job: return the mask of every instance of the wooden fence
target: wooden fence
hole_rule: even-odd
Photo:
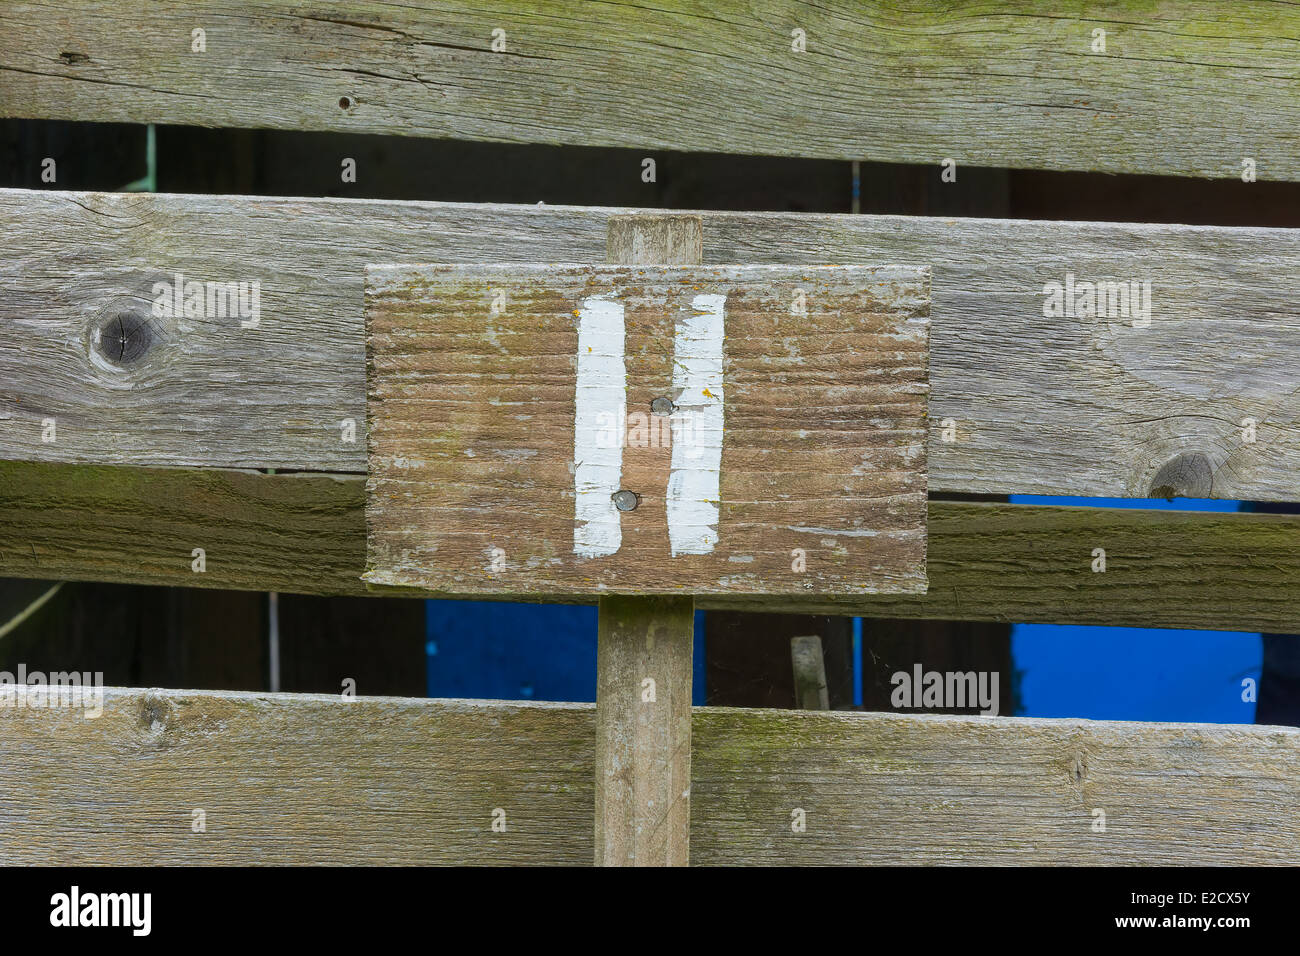
[[[68,710],[22,710],[0,722],[0,745],[7,757],[0,772],[0,851],[8,861],[319,864],[590,864],[592,856],[594,709],[590,704],[538,704],[363,698],[342,704],[336,696],[108,690],[102,717],[89,721]],[[699,708],[694,713],[690,857],[696,864],[1206,864],[1293,863],[1300,832],[1296,811],[1297,732],[1281,728]],[[195,809],[206,811],[207,832],[192,831]],[[805,812],[806,832],[791,832],[792,812]],[[1106,833],[1094,832],[1097,809],[1106,811]],[[493,832],[493,811],[504,811],[505,831]]]
[[[1121,2],[1082,19],[1074,8],[1053,2],[936,5],[773,3],[666,4],[653,10],[633,3],[533,4],[509,0],[488,11],[440,0],[404,7],[369,1],[308,10],[284,0],[205,0],[142,13],[123,0],[83,0],[53,18],[41,4],[11,3],[0,55],[8,75],[0,105],[5,116],[383,133],[468,139],[931,163],[953,155],[974,166],[1168,173],[1221,178],[1239,175],[1242,155],[1256,158],[1269,179],[1300,180],[1293,106],[1299,92],[1293,47],[1298,15],[1286,5],[1241,7],[1226,0],[1206,0],[1154,10],[1147,3]],[[195,55],[195,30],[201,31],[205,55]],[[719,103],[731,114],[719,123]]]
[[[740,4],[505,4],[488,13],[434,0],[416,7],[209,0],[140,13],[118,0],[78,0],[54,17],[43,4],[9,3],[0,37],[0,117],[294,129],[921,163],[1116,172],[1300,182],[1300,11],[1206,0],[1163,10],[1126,3],[1086,20],[1059,4]],[[929,266],[928,592],[921,594],[707,594],[697,607],[901,617],[1300,632],[1300,516],[1012,505],[944,496],[1034,494],[1300,501],[1300,229],[697,211],[703,264]],[[596,263],[617,258],[609,233],[639,209],[59,191],[0,189],[0,575],[325,594],[422,594],[366,584],[366,266],[389,263]],[[631,717],[587,707],[111,689],[99,719],[56,708],[13,711],[0,721],[0,853],[11,862],[572,863],[631,861],[614,829],[645,822],[644,808],[610,809],[598,767]],[[1285,728],[699,709],[632,758],[645,779],[658,782],[666,743],[686,746],[690,813],[675,822],[681,846],[635,846],[663,863],[709,863],[1300,863],[1300,732]],[[176,276],[258,281],[261,324],[150,320],[150,288]],[[1149,321],[1050,314],[1050,288],[1078,281],[1151,280],[1156,304]],[[501,592],[501,599],[593,601],[593,595]],[[602,653],[621,636],[602,616]],[[196,809],[211,821],[204,835],[190,829]],[[603,660],[603,683],[628,658]]]

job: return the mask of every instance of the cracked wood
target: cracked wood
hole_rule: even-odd
[[[365,472],[363,284],[366,262],[458,262],[601,261],[611,209],[0,190],[0,278],[7,292],[0,310],[0,457],[44,461]],[[1177,494],[1255,500],[1300,501],[1300,393],[1291,371],[1300,361],[1300,230],[833,215],[703,212],[708,261],[818,263],[927,262],[933,265],[929,463],[931,491],[1141,497]],[[232,321],[180,319],[132,337],[131,362],[115,363],[95,349],[92,333],[123,312],[149,313],[149,283],[180,271],[197,280],[261,282],[261,324],[249,330]],[[1135,328],[1131,320],[1044,316],[1044,287],[1073,273],[1080,279],[1153,280],[1150,327]],[[58,420],[58,441],[40,440],[47,416]],[[1246,418],[1256,419],[1256,442],[1243,440]],[[944,419],[952,419],[955,441],[942,441]]]
[[[1300,101],[1300,9],[1293,4],[1192,0],[1163,4],[1126,0],[1093,10],[1049,0],[923,4],[722,0],[705,5],[678,0],[659,3],[504,0],[489,9],[441,0],[410,4],[358,2],[304,5],[286,0],[208,0],[141,7],[123,0],[79,0],[63,4],[7,2],[0,37],[0,116],[73,120],[339,131],[514,142],[818,157],[932,164],[951,156],[961,165],[1237,178],[1249,156],[1264,180],[1300,180],[1296,103]],[[191,30],[206,30],[206,52],[191,51]],[[1093,48],[1097,29],[1105,30],[1105,51]],[[797,53],[795,31],[801,31],[807,51]]]

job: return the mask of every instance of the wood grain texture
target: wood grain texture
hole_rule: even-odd
[[[596,685],[594,862],[596,866],[688,866],[690,858],[691,709],[694,655],[694,598],[690,594],[667,597],[605,595],[599,600]],[[608,264],[699,266],[702,260],[702,224],[698,216],[667,213],[610,217],[605,258]]]
[[[604,256],[609,209],[599,209],[0,190],[0,232],[7,238],[0,271],[7,292],[0,321],[0,457],[50,461],[365,472],[364,266],[367,262],[498,262],[514,260],[596,262]],[[1300,230],[822,215],[702,213],[709,263],[932,263],[930,490],[1144,497],[1157,490],[1254,500],[1300,500],[1300,395],[1290,370],[1300,363]],[[261,320],[259,328],[187,319],[124,366],[93,352],[92,333],[127,307],[142,308],[139,290],[178,271],[196,279],[261,282]],[[1117,320],[1045,317],[1043,287],[1071,273],[1081,280],[1152,280],[1153,315],[1147,329]],[[58,441],[40,442],[45,417],[58,418]],[[1257,420],[1257,441],[1243,441],[1244,418]],[[942,441],[943,420],[953,419],[955,441]],[[356,423],[355,441],[344,441],[344,420]]]
[[[1238,177],[1243,157],[1254,157],[1262,179],[1300,180],[1295,113],[1300,87],[1295,45],[1300,19],[1292,4],[1239,4],[1215,0],[1156,5],[1129,0],[1086,12],[1058,1],[900,5],[892,2],[675,2],[658,4],[507,0],[489,10],[443,0],[409,4],[367,2],[295,4],[285,0],[197,0],[140,10],[122,0],[81,0],[52,14],[43,2],[9,3],[0,37],[0,116],[344,131],[503,141],[834,158],[936,164],[945,156],[975,166]],[[206,53],[191,52],[191,30],[206,29]],[[1105,52],[1093,51],[1094,29],[1106,30]],[[493,52],[494,31],[503,31],[504,49]],[[796,30],[802,31],[806,50],[796,53]]]
[[[832,598],[713,596],[700,599],[703,608],[882,617],[1215,629],[1300,634],[1300,517],[1282,514],[1181,512],[930,501],[927,595]],[[410,589],[367,589],[361,577],[365,567],[364,478],[349,476],[57,465],[0,461],[0,576],[277,591],[308,594],[414,594]],[[1107,572],[1092,573],[1092,550],[1107,549]],[[206,548],[207,572],[193,573],[191,551]],[[554,601],[554,597],[522,595],[517,600]],[[594,603],[595,597],[573,597],[572,603]]]
[[[609,596],[599,601],[595,743],[595,865],[600,866],[687,866],[690,859],[689,833],[691,797],[692,727],[691,711],[694,621],[693,597]]]
[[[699,266],[703,261],[703,230],[701,217],[693,214],[661,213],[641,213],[610,216],[608,227],[605,262],[611,265],[658,265]]]
[[[593,706],[358,697],[348,704],[333,696],[107,689],[100,718],[67,708],[10,709],[0,721],[0,852],[10,864],[589,864],[592,860]],[[1300,862],[1300,731],[1291,728],[773,711],[697,707],[693,712],[691,851],[694,864],[1231,864]],[[807,832],[791,832],[791,811],[805,810]],[[206,810],[206,833],[191,831],[194,809]],[[1093,809],[1106,810],[1106,833],[1093,832]],[[492,832],[493,812],[504,810],[505,832]]]
[[[310,864],[590,863],[592,801],[591,710],[564,705],[508,705],[359,697],[347,703],[338,696],[107,690],[102,717],[87,719],[78,708],[9,709],[0,723],[0,853],[10,862],[81,864],[99,863]],[[205,810],[206,833],[191,831],[194,809]],[[494,810],[505,811],[505,832],[493,832]]]
[[[606,593],[645,594],[917,592],[925,590],[925,413],[929,293],[927,269],[909,267],[822,267],[518,266],[371,266],[367,286],[369,405],[368,582],[460,593]],[[652,403],[668,400],[673,411],[659,415]],[[630,496],[628,510],[614,506],[618,495]]]
[[[821,639],[818,635],[793,636],[790,641],[791,659],[794,681],[796,706],[800,709],[809,710],[829,710],[830,706],[825,663]]]
[[[717,708],[695,711],[693,860],[699,864],[1140,865],[1179,861],[1198,864],[1300,863],[1300,791],[1294,776],[1300,765],[1300,729],[1272,727],[1002,718],[928,717]],[[792,832],[793,810],[804,810],[806,832]],[[1094,832],[1095,810],[1104,811],[1105,832]]]

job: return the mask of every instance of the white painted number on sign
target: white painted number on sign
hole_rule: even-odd
[[[576,554],[585,557],[600,557],[616,553],[621,546],[621,523],[612,496],[620,490],[622,471],[622,442],[599,442],[601,412],[610,408],[621,408],[626,398],[626,371],[624,359],[624,306],[608,297],[596,296],[584,300],[579,311],[577,370],[575,402],[575,509],[574,548]]]
[[[693,297],[691,311],[678,322],[675,333],[673,385],[679,396],[675,402],[671,471],[667,494],[667,521],[672,555],[711,553],[716,542],[720,492],[720,471],[723,425],[723,370],[722,357],[725,295],[703,294]]]
[[[674,335],[671,469],[665,499],[671,555],[710,554],[717,543],[724,414],[723,385],[723,349],[726,296],[721,294],[698,294],[678,318]],[[575,506],[574,551],[583,558],[617,554],[622,542],[620,516],[612,497],[621,490],[623,441],[600,440],[612,417],[624,429],[626,412],[624,306],[609,295],[585,298],[579,307],[574,456]]]

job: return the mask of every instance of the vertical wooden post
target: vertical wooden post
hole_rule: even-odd
[[[689,861],[689,812],[692,667],[694,598],[688,597],[608,597],[600,599],[599,618],[596,729],[595,863],[599,866],[686,866]],[[702,261],[702,229],[699,217],[663,214],[610,217],[606,261],[611,264],[699,265]]]
[[[795,691],[796,708],[807,710],[830,710],[829,696],[821,637],[817,635],[792,637],[790,642]]]
[[[692,658],[694,600],[690,597],[605,597],[600,600],[598,651],[596,774],[596,826],[595,861],[598,866],[683,866],[688,863]]]

